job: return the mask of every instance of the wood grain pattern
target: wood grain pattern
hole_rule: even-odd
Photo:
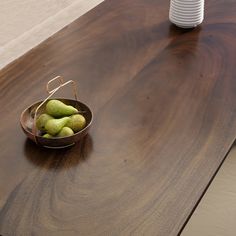
[[[0,94],[1,116],[0,137],[1,148],[0,161],[0,235],[67,235],[177,235],[183,225],[234,141],[236,132],[236,85],[235,74],[236,48],[234,41],[236,34],[235,1],[211,0],[207,1],[207,16],[202,27],[191,31],[181,30],[171,25],[168,20],[169,3],[165,0],[121,0],[105,2],[46,41],[0,72]],[[95,119],[88,137],[71,149],[60,151],[42,149],[27,141],[19,126],[19,116],[22,110],[30,104],[44,97],[43,87],[49,79],[58,74],[78,82],[81,100],[86,102],[93,110]]]

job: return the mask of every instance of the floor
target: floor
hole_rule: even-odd
[[[35,0],[0,0],[0,56],[0,68],[2,68],[29,50],[79,17],[103,1],[104,0],[45,0],[41,1]]]
[[[181,236],[236,236],[236,226],[235,222],[236,218],[236,145],[231,150],[226,159],[206,193],[194,213],[184,230]]]
[[[1,56],[0,63],[1,68],[13,61],[35,46],[97,5],[103,0],[46,0],[42,1],[34,0],[0,0],[0,20],[2,23],[0,26],[0,52]],[[185,228],[182,234],[184,236],[236,236],[236,226],[235,222],[236,216],[236,145],[231,151],[194,213]]]

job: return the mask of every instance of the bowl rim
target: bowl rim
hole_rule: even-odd
[[[35,137],[44,139],[45,140],[60,140],[74,137],[81,133],[86,129],[88,129],[91,125],[93,121],[93,113],[89,106],[88,105],[84,103],[79,100],[72,99],[68,98],[64,98],[60,97],[62,98],[57,98],[47,99],[50,100],[60,100],[60,99],[64,100],[68,100],[78,102],[86,106],[90,112],[91,114],[91,119],[90,121],[84,128],[77,132],[72,135],[64,137],[54,137],[49,139],[42,136],[36,135],[32,134],[34,133],[26,129],[25,125],[23,123],[23,116],[26,111],[30,108],[38,103],[40,103],[44,101],[45,100],[39,100],[33,103],[26,108],[21,112],[20,118],[20,122],[21,126],[26,132],[31,134],[31,135]]]

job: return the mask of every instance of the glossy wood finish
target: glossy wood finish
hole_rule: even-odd
[[[0,159],[0,234],[7,235],[146,235],[177,235],[188,218],[235,139],[236,131],[236,84],[235,75],[236,47],[234,42],[236,31],[235,1],[211,0],[207,1],[207,12],[205,22],[201,27],[191,31],[181,30],[171,25],[168,20],[168,0],[120,0],[105,2],[52,37],[0,72],[0,92],[1,118],[0,135],[1,150]],[[38,147],[26,139],[20,129],[19,118],[21,111],[30,104],[46,96],[42,93],[45,84],[49,79],[58,74],[78,82],[81,100],[86,102],[93,110],[95,119],[89,135],[73,148],[61,151],[46,150]]]

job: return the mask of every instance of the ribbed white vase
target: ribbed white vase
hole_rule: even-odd
[[[169,18],[171,22],[179,27],[184,28],[192,28],[197,26],[202,23],[202,22],[204,18],[204,0],[171,0],[170,5]]]

